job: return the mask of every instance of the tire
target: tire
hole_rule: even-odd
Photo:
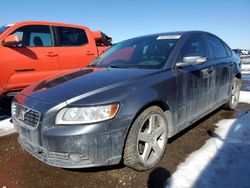
[[[229,93],[230,95],[228,101],[225,105],[224,107],[229,110],[235,110],[239,102],[240,91],[241,85],[241,80],[235,77],[234,78],[231,83],[230,85],[230,89]]]
[[[168,125],[167,121],[166,116],[162,110],[162,109],[156,106],[152,106],[143,111],[136,119],[133,124],[130,130],[125,144],[124,155],[124,164],[129,167],[138,171],[143,171],[148,170],[152,168],[159,162],[163,155],[167,144],[168,132]]]
[[[0,115],[6,115],[10,116],[11,114],[11,105],[12,97],[7,97],[3,98],[0,98]]]

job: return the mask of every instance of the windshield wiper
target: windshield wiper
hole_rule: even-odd
[[[125,65],[111,65],[107,67],[114,68],[129,68],[131,66]]]
[[[97,67],[97,64],[90,64],[85,67]]]
[[[106,67],[115,68],[138,68],[143,67],[137,64],[118,64],[116,65],[110,65]]]
[[[108,68],[135,68],[140,67],[140,65],[136,65],[132,64],[131,65],[127,64],[123,64],[119,65],[120,64],[114,65],[110,65],[102,66],[104,65],[101,66],[97,64],[91,64],[86,66],[87,67],[93,67]]]

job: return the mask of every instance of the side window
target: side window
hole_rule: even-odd
[[[75,28],[63,27],[57,27],[58,29],[58,33],[60,42],[60,46],[80,46],[85,44],[88,43],[88,39],[86,34],[84,30],[82,29]]]
[[[44,46],[46,47],[53,46],[52,37],[52,35],[49,26],[33,25],[29,26],[26,26],[18,28],[17,30],[12,33],[13,34],[21,36],[23,41],[23,46],[32,47],[39,47]]]
[[[180,51],[180,54],[178,60],[179,61],[181,62],[184,57],[197,56],[205,57],[209,57],[209,52],[205,41],[203,36],[201,35],[196,35],[192,37],[185,43]]]
[[[230,57],[232,56],[232,50],[224,43],[225,48],[227,53],[227,56]]]
[[[227,57],[226,51],[224,46],[220,39],[217,38],[217,37],[210,35],[208,35],[208,42],[211,49],[212,54],[213,58],[217,59],[218,58],[223,58]]]

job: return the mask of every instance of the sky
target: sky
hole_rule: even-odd
[[[172,31],[203,30],[215,34],[221,38],[232,48],[250,49],[250,0],[160,0],[106,0],[102,1],[94,0],[89,1],[79,0],[10,0],[3,0],[1,3],[1,13],[0,26],[9,23],[14,23],[18,21],[31,20],[53,21],[77,24],[86,26],[93,30],[100,30],[113,38],[113,42],[118,42],[126,39],[148,34]]]

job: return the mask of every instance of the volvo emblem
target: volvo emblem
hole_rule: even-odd
[[[30,110],[21,110],[18,116],[18,119],[22,121],[26,120],[25,119],[25,114]]]

